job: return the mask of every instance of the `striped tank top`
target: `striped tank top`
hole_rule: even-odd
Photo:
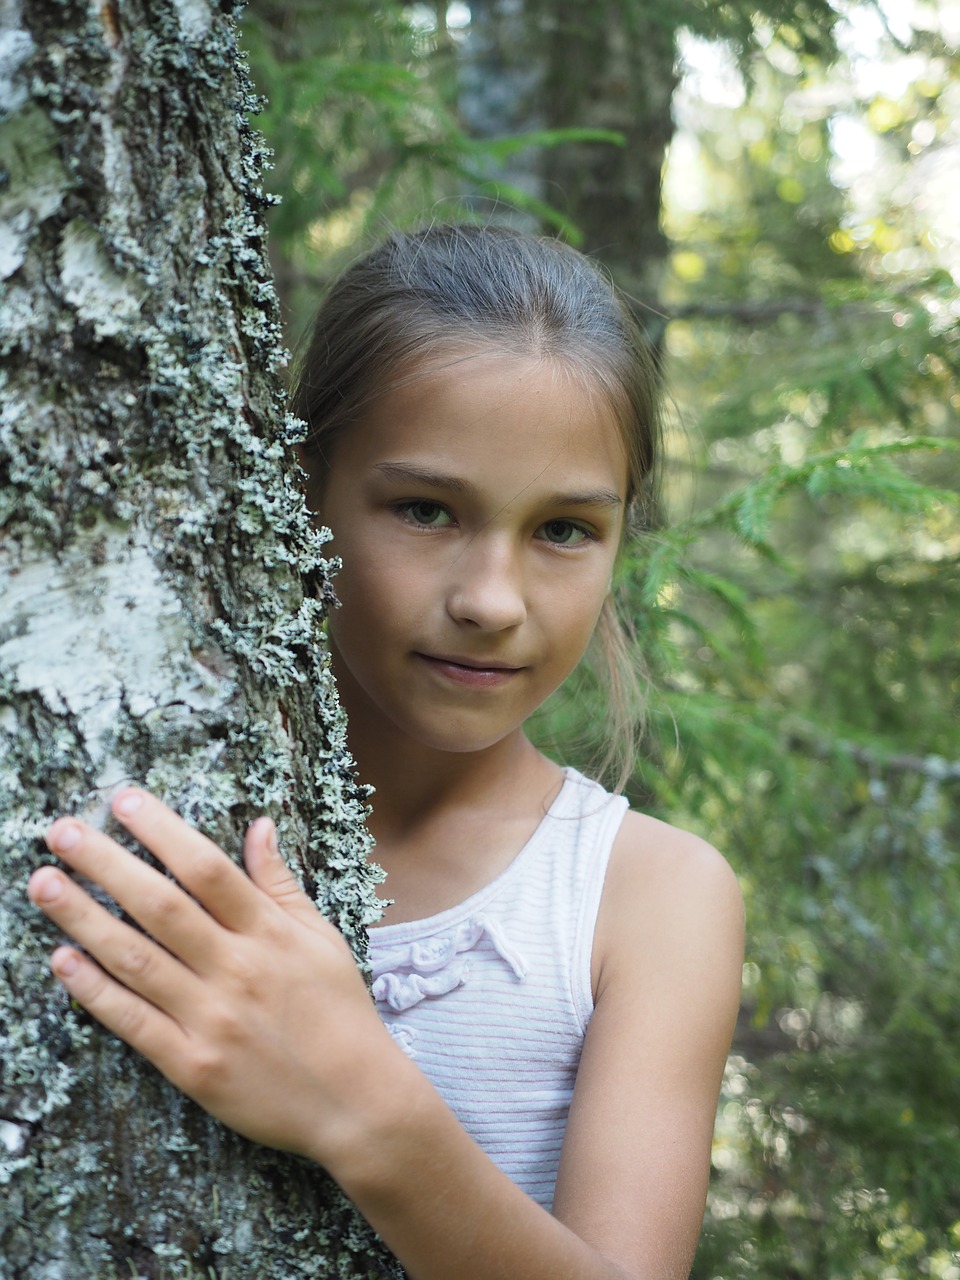
[[[529,841],[502,874],[461,904],[425,919],[370,929],[370,956],[377,1009],[389,1031],[428,1077],[470,1135],[513,1181],[544,1207],[551,1209],[562,1143],[585,1031],[593,1009],[591,966],[593,937],[608,859],[628,803],[568,767],[560,792]]]

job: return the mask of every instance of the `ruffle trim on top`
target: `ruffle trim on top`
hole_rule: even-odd
[[[374,999],[398,1014],[429,998],[439,997],[465,984],[469,978],[470,964],[468,953],[486,936],[497,953],[510,968],[518,981],[524,981],[528,966],[506,937],[499,923],[482,915],[478,915],[447,931],[433,937],[388,947],[374,960],[372,992]]]

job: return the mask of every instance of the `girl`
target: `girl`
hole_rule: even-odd
[[[656,460],[653,380],[629,314],[591,263],[565,246],[497,229],[441,227],[394,238],[346,273],[325,302],[304,363],[295,407],[311,428],[303,453],[310,496],[344,561],[328,635],[359,774],[376,787],[371,827],[387,878],[384,923],[371,931],[374,1004],[339,933],[319,915],[280,860],[270,819],[254,822],[243,845],[247,875],[149,793],[127,787],[113,799],[114,814],[174,875],[184,891],[97,831],[70,817],[53,824],[47,844],[71,869],[99,883],[147,931],[148,938],[108,913],[58,868],[44,866],[31,878],[31,898],[84,948],[58,947],[51,965],[72,996],[209,1111],[250,1138],[306,1156],[327,1168],[416,1280],[680,1280],[688,1274],[702,1217],[716,1100],[738,1002],[742,941],[741,897],[727,863],[703,841],[648,817],[533,748],[523,724],[578,663],[595,632],[622,687],[610,583],[618,549],[649,493]]]

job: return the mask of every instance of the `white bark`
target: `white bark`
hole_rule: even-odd
[[[363,825],[365,794],[354,781],[319,626],[331,593],[328,567],[300,496],[290,452],[297,426],[284,418],[276,303],[265,265],[257,141],[245,128],[246,89],[237,69],[229,7],[197,0],[0,0],[0,165],[9,175],[0,195],[0,709],[0,1280],[359,1277],[397,1274],[396,1268],[331,1182],[303,1163],[253,1146],[222,1129],[65,1001],[46,969],[55,933],[25,901],[25,878],[47,856],[38,837],[56,814],[70,811],[104,824],[107,795],[124,778],[148,785],[232,851],[252,816],[267,811],[277,819],[282,846],[303,881],[360,954],[377,906]]]

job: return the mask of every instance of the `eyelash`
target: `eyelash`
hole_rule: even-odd
[[[421,499],[396,504],[395,509],[400,517],[414,528],[426,531],[449,527],[447,524],[438,524],[417,519],[414,514],[417,508],[431,508],[437,513],[444,513],[453,524],[452,518],[441,502]],[[558,518],[544,522],[540,527],[541,531],[553,526],[561,526],[572,530],[581,536],[573,542],[552,541],[548,538],[542,538],[550,546],[561,549],[581,546],[586,542],[596,541],[598,536],[587,527],[573,520]]]
[[[425,530],[430,530],[447,526],[424,522],[415,518],[413,514],[417,508],[432,508],[449,516],[444,505],[436,501],[422,499],[420,500],[413,500],[396,504],[395,509],[400,516],[413,527]]]
[[[556,519],[546,522],[539,528],[546,529],[551,526],[564,526],[582,536],[573,542],[554,542],[549,539],[543,538],[552,546],[564,549],[572,547],[578,547],[589,541],[596,541],[596,535],[587,528],[577,522],[567,519]]]

